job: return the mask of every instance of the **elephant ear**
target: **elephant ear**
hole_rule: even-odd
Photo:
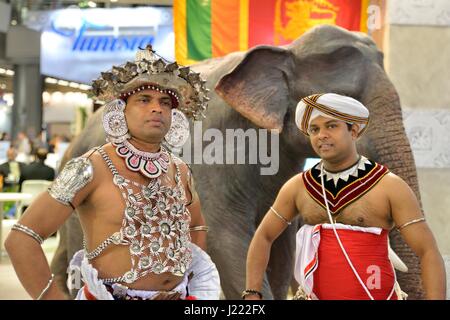
[[[284,118],[286,114],[290,103],[289,99],[290,95],[288,82],[294,69],[294,58],[290,52],[282,48],[266,46],[259,46],[248,52],[242,61],[229,73],[223,76],[218,82],[215,88],[216,93],[229,104],[234,109],[242,115],[260,127],[281,132],[283,128]]]

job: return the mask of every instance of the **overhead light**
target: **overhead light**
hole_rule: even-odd
[[[56,91],[51,94],[51,101],[55,103],[59,103],[63,101],[64,97],[64,94],[62,92]]]
[[[113,3],[118,2],[118,0],[111,0],[109,1]]]
[[[51,96],[49,92],[45,91],[42,94],[42,98],[44,103],[47,104],[50,102],[51,98]]]
[[[58,80],[50,77],[46,77],[48,78],[45,78],[45,82],[51,84],[55,84],[59,81]]]
[[[58,80],[58,85],[64,86],[68,86],[69,84],[69,82],[64,80]]]
[[[98,5],[96,3],[92,1],[88,1],[88,3],[87,3],[89,7],[94,8]]]
[[[79,88],[82,90],[86,90],[86,91],[91,89],[91,86],[86,85],[82,84],[80,84]]]
[[[12,93],[8,93],[3,95],[3,99],[6,101],[7,105],[7,106],[11,107],[12,106],[14,102],[14,98]]]
[[[75,88],[79,88],[80,86],[81,85],[75,82],[70,82],[69,85],[70,87]]]
[[[5,74],[9,76],[12,76],[16,73],[12,70],[8,69],[0,68],[0,74]]]

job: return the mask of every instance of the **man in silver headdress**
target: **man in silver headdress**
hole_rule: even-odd
[[[398,285],[393,264],[403,271],[408,270],[388,246],[388,233],[396,226],[406,242],[418,256],[421,263],[423,284],[427,299],[445,299],[445,271],[443,261],[433,235],[426,222],[414,193],[402,179],[392,173],[384,166],[366,158],[357,152],[356,141],[365,131],[369,122],[369,110],[361,103],[353,98],[333,93],[311,95],[304,98],[297,105],[295,121],[299,129],[309,137],[312,146],[321,161],[310,169],[295,176],[285,183],[254,235],[248,251],[246,289],[243,293],[244,299],[262,299],[262,282],[272,243],[296,216],[300,215],[304,224],[296,236],[296,256],[294,275],[300,286],[295,299],[343,300],[396,300],[405,298],[405,294]]]
[[[188,166],[164,147],[161,142],[174,146],[180,138],[179,128],[186,127],[187,117],[198,119],[202,117],[208,100],[205,82],[189,68],[165,61],[148,46],[145,50],[138,51],[135,62],[129,62],[102,74],[93,84],[93,95],[106,102],[103,112],[103,124],[108,142],[68,162],[47,192],[41,194],[12,229],[5,245],[18,276],[28,293],[35,299],[56,299],[65,297],[55,284],[40,243],[50,235],[77,209],[84,234],[84,248],[74,255],[70,266],[80,268],[84,284],[76,298],[89,300],[112,299],[138,300],[155,299],[219,299],[220,287],[217,269],[205,252],[207,227],[201,212],[199,198]]]

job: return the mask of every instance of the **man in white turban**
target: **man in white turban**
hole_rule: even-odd
[[[321,116],[341,120],[350,124],[354,123],[359,125],[358,132],[358,136],[361,136],[366,129],[369,121],[369,110],[361,103],[353,98],[332,93],[325,94],[317,94],[305,97],[298,103],[296,111],[295,121],[300,130],[306,135],[309,135],[308,130],[311,123],[316,117]]]
[[[300,130],[309,137],[313,148],[322,160],[312,168],[295,176],[285,183],[257,230],[250,245],[247,260],[246,290],[242,293],[245,299],[260,299],[263,276],[269,258],[271,245],[296,215],[300,214],[304,224],[297,234],[296,259],[294,274],[300,286],[296,295],[296,299],[331,299],[335,300],[352,299],[391,300],[404,299],[407,295],[399,289],[393,264],[402,271],[407,271],[406,267],[388,247],[388,234],[395,226],[400,231],[406,242],[420,257],[423,284],[427,299],[445,299],[446,285],[444,264],[431,231],[426,222],[414,193],[402,179],[392,173],[384,166],[368,159],[357,152],[356,141],[366,131],[369,121],[369,111],[363,104],[353,98],[333,93],[311,95],[302,99],[297,106],[295,121]]]

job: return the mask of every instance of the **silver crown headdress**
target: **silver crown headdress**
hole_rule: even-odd
[[[160,90],[169,94],[175,99],[178,106],[178,110],[182,111],[188,118],[192,118],[198,120],[205,117],[204,113],[207,107],[209,89],[205,88],[206,81],[200,78],[200,74],[193,71],[188,67],[179,66],[176,62],[169,62],[155,53],[155,52],[149,44],[145,49],[141,49],[137,52],[135,62],[129,62],[120,66],[114,66],[109,72],[102,72],[100,77],[92,82],[92,93],[96,98],[107,102],[119,98],[126,98],[132,94],[149,87],[156,87]]]

